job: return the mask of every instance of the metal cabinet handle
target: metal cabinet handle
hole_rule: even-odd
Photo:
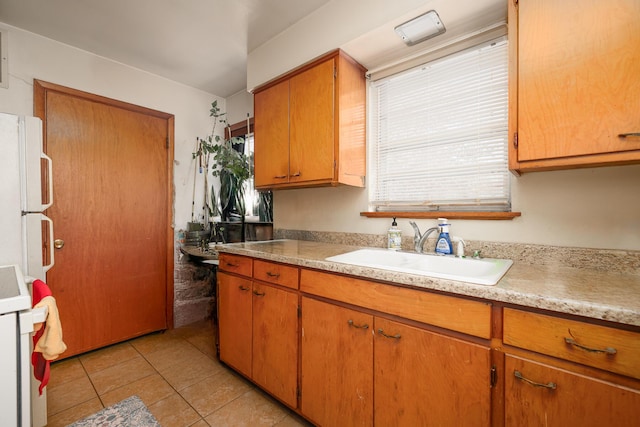
[[[640,137],[640,132],[634,132],[630,133],[623,133],[618,135],[618,137],[622,138],[633,137]]]
[[[262,293],[256,290],[254,290],[253,293],[255,296],[261,297],[265,296],[265,294],[263,291]]]
[[[515,370],[514,372],[514,376],[518,379],[526,383],[536,387],[540,387],[549,389],[554,390],[557,388],[557,384],[552,382],[550,382],[546,384],[536,382],[524,377],[519,371]]]
[[[242,291],[248,291],[249,289],[250,288],[242,285],[239,285],[238,288]]]
[[[368,324],[358,325],[353,322],[353,320],[349,319],[347,323],[348,323],[349,326],[360,329],[365,329],[365,330],[369,328],[369,326]]]
[[[234,268],[239,266],[240,265],[236,264],[230,262],[227,262],[224,264],[228,267],[232,267]]]
[[[400,339],[401,337],[401,335],[400,334],[390,335],[386,334],[381,328],[376,332],[386,338]]]
[[[291,175],[289,176],[293,177],[297,177],[301,176],[301,172],[299,170],[298,172]]]
[[[266,272],[266,275],[269,277],[273,278],[277,278],[281,275],[278,273]]]
[[[589,352],[598,353],[605,353],[609,355],[614,355],[618,352],[616,349],[611,347],[607,347],[603,349],[600,349],[588,347],[577,342],[572,338],[565,337],[563,341],[568,344]]]
[[[283,179],[287,178],[287,175],[277,175],[273,177],[276,179]]]

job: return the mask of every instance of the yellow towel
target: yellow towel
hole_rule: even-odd
[[[47,306],[48,310],[48,315],[44,325],[44,330],[42,335],[35,345],[34,351],[42,353],[45,360],[53,360],[66,350],[67,346],[62,339],[62,329],[55,298],[51,296],[45,296],[40,302],[35,305],[35,308]],[[42,326],[42,324],[37,324],[33,327],[37,332]]]

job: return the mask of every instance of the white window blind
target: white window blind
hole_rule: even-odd
[[[370,197],[371,208],[378,211],[403,210],[427,211],[448,210],[510,211],[510,197],[507,142],[508,138],[508,53],[506,37],[461,52],[372,83],[372,137]]]

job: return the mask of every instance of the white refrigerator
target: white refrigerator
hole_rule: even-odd
[[[46,273],[53,265],[53,223],[43,213],[53,202],[51,160],[43,152],[41,119],[0,113],[0,412],[2,416],[1,424],[29,427],[46,425],[46,389],[41,396],[38,391],[38,383],[32,375],[31,356],[33,324],[43,320],[44,314],[31,310],[31,299],[29,282],[36,278],[46,282]],[[48,236],[50,251],[46,265],[43,259],[43,232]],[[42,182],[47,183],[47,188],[42,192]]]

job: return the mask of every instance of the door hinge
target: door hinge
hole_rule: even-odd
[[[518,133],[516,132],[514,133],[513,144],[514,148],[517,149],[518,147]]]
[[[490,374],[490,385],[491,387],[495,387],[497,383],[497,370],[495,366],[495,365],[491,367]]]

